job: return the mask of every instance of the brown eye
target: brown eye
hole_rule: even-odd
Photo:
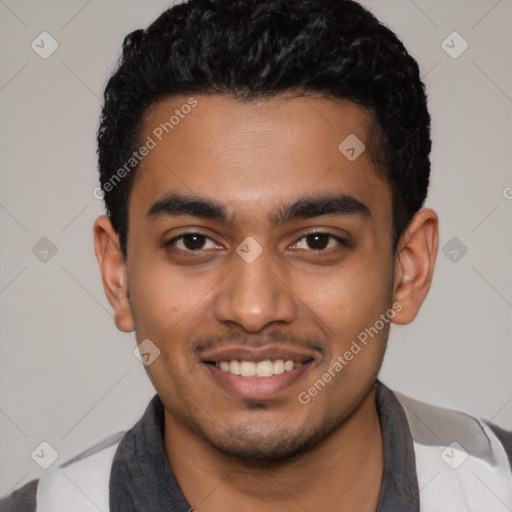
[[[319,232],[315,232],[304,235],[294,244],[294,248],[309,250],[315,252],[331,252],[328,250],[332,249],[336,250],[336,246],[340,246],[349,247],[349,243],[345,240],[339,237],[329,233]]]
[[[322,250],[326,248],[328,244],[331,237],[330,235],[323,233],[313,233],[315,234],[310,234],[306,236],[307,245],[312,249],[317,250]]]
[[[206,239],[205,235],[193,234],[189,234],[182,237],[183,245],[189,250],[198,250],[202,249],[205,243]]]
[[[200,233],[185,233],[172,239],[164,244],[164,246],[170,249],[185,252],[196,252],[205,249],[216,248],[217,246],[213,240],[209,237]],[[210,243],[210,247],[207,246],[208,242]]]

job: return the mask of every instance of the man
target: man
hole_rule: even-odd
[[[140,421],[131,430],[104,441],[0,501],[1,511],[254,511],[500,511],[512,508],[512,434],[468,415],[423,404],[391,391],[377,379],[392,323],[405,325],[414,319],[429,290],[438,247],[438,220],[435,211],[423,207],[429,183],[430,119],[417,64],[394,35],[359,4],[345,0],[191,0],[167,10],[150,27],[127,35],[119,67],[108,82],[98,139],[100,179],[108,214],[94,223],[95,247],[106,293],[120,331],[135,332],[143,361],[157,393]]]

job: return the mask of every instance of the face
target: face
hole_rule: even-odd
[[[161,353],[146,369],[166,409],[166,428],[181,428],[220,452],[247,460],[283,460],[314,446],[344,422],[372,387],[383,357],[393,310],[395,262],[392,250],[391,188],[376,172],[370,153],[368,113],[356,104],[313,97],[294,99],[282,96],[267,101],[244,103],[226,96],[194,96],[195,107],[184,109],[190,97],[171,97],[153,106],[144,121],[141,141],[153,140],[155,144],[139,165],[130,195],[128,245],[125,272],[130,307],[116,311],[117,325],[123,330],[135,329],[138,343],[149,338]],[[354,135],[367,146],[359,156],[349,149],[343,153],[338,147],[347,137]],[[166,131],[161,128],[178,109],[180,120]]]

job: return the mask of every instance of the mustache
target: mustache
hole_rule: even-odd
[[[200,356],[203,352],[235,346],[241,348],[259,348],[271,345],[275,347],[285,346],[293,348],[305,348],[316,351],[319,355],[324,356],[327,351],[327,344],[318,334],[298,335],[293,333],[282,331],[273,331],[260,335],[256,334],[238,333],[233,332],[220,335],[210,335],[198,338],[189,344],[190,350],[196,356]]]

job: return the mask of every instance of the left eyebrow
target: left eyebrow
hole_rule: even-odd
[[[274,224],[282,224],[291,220],[311,218],[328,215],[371,217],[371,212],[367,205],[352,196],[342,193],[338,194],[324,194],[312,197],[301,198],[289,204],[284,206],[278,211],[272,214],[269,218]]]
[[[347,194],[342,193],[338,194],[323,194],[311,197],[303,197],[283,206],[268,216],[269,221],[273,224],[278,225],[297,219],[305,219],[328,215],[371,217],[370,210],[366,204]],[[233,216],[228,215],[226,208],[221,204],[208,198],[178,194],[169,194],[160,199],[152,205],[146,216],[152,218],[167,216],[189,215],[204,219],[213,220],[226,224],[232,222]]]

